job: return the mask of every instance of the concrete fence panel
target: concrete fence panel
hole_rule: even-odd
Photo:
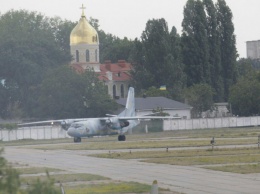
[[[258,118],[256,117],[252,117],[250,118],[251,120],[251,125],[253,126],[257,126],[258,120],[257,122]]]
[[[218,118],[198,119],[190,119],[176,120],[173,122],[170,120],[165,120],[164,122],[164,126],[167,126],[163,129],[165,130],[173,130],[192,129],[196,129],[215,128],[219,128],[238,127],[257,126],[259,126],[260,117],[225,117],[223,118]],[[175,123],[178,121],[178,124]]]
[[[186,125],[186,129],[193,129],[192,121],[194,120],[190,119],[189,120],[185,120]]]
[[[38,129],[31,129],[31,139],[33,139],[37,140],[38,138]]]
[[[9,131],[7,130],[2,130],[2,139],[1,137],[2,141],[9,141]]]
[[[215,128],[215,123],[214,119],[209,118],[208,120],[207,118],[207,128]]]
[[[172,127],[171,129],[172,123],[171,125],[172,121],[170,120],[164,120],[163,123],[163,128],[165,131],[172,130]]]
[[[207,119],[199,119],[199,124],[202,129],[208,128],[207,123]]]
[[[253,126],[251,123],[251,118],[249,117],[244,117],[244,126]]]
[[[196,129],[201,127],[200,124],[200,119],[192,119],[192,129]]]
[[[172,130],[178,130],[179,128],[179,121],[177,120],[172,120]]]
[[[180,130],[188,128],[186,126],[186,120],[178,120],[179,124],[179,128]]]
[[[230,117],[229,119],[230,127],[236,127],[237,125],[237,118],[235,117]]]
[[[216,118],[214,119],[215,127],[216,128],[222,128],[222,119],[220,118]]]
[[[52,139],[52,129],[49,127],[44,127],[43,129],[44,131],[45,139]]]
[[[237,127],[241,127],[245,126],[244,123],[244,118],[242,117],[238,118],[237,119]]]
[[[10,130],[8,131],[9,135],[9,141],[12,141],[17,140],[17,130]]]
[[[229,118],[222,118],[222,127],[226,128],[229,127],[230,127]]]
[[[17,130],[17,140],[25,139],[24,136],[24,130]]]

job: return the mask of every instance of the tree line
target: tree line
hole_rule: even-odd
[[[133,85],[139,95],[162,96],[189,103],[193,107],[194,115],[199,115],[203,111],[211,109],[213,102],[231,101],[234,114],[243,115],[259,114],[260,107],[253,103],[245,104],[245,99],[252,98],[251,102],[257,102],[259,95],[257,88],[260,81],[258,73],[253,69],[259,69],[259,62],[248,59],[241,59],[237,61],[236,39],[234,29],[232,12],[224,0],[219,0],[215,3],[211,0],[188,0],[184,8],[181,34],[179,35],[174,25],[170,30],[164,18],[148,20],[145,28],[140,37],[133,40],[126,38],[121,39],[100,29],[97,19],[90,18],[89,22],[98,31],[100,44],[100,61],[110,60],[114,63],[121,59],[125,59],[133,64],[133,68],[131,72]],[[104,115],[108,111],[116,108],[115,102],[107,95],[106,87],[100,82],[94,72],[88,71],[83,74],[78,74],[68,67],[71,60],[69,41],[70,33],[76,23],[56,17],[50,18],[36,12],[29,12],[25,10],[15,11],[11,10],[4,14],[0,15],[0,81],[0,116],[4,118],[20,117],[41,118],[91,117]],[[242,95],[235,93],[243,89],[248,95],[241,100]],[[166,85],[167,91],[159,91],[161,85]],[[256,88],[247,88],[253,83]]]

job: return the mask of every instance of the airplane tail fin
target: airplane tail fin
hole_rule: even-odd
[[[127,117],[131,116],[135,116],[135,97],[134,88],[132,87],[130,87],[128,92],[128,96],[127,98],[125,110],[121,113],[120,112],[120,116],[124,116]]]

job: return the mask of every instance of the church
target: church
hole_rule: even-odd
[[[116,63],[112,63],[108,60],[101,64],[99,58],[100,53],[99,50],[99,37],[97,31],[91,26],[86,17],[84,11],[85,8],[82,4],[82,12],[81,17],[78,23],[71,32],[70,37],[70,51],[73,58],[71,65],[78,73],[82,73],[87,70],[92,70],[98,74],[99,80],[104,82],[107,87],[108,93],[110,96],[116,99],[120,98],[124,98],[127,96],[127,92],[130,85],[130,78],[131,80],[130,71],[132,66],[124,60],[120,60]]]

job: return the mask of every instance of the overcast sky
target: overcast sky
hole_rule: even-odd
[[[183,18],[183,9],[186,3],[186,0],[64,0],[60,1],[56,0],[44,0],[40,1],[30,0],[0,0],[0,12],[2,14],[11,9],[17,10],[22,9],[39,12],[47,16],[53,17],[56,16],[72,21],[78,21],[81,15],[81,10],[79,9],[83,3],[86,8],[85,13],[87,18],[91,17],[99,20],[100,28],[107,33],[110,33],[121,38],[126,37],[131,39],[140,38],[142,32],[145,28],[146,22],[150,19],[155,19],[164,18],[167,22],[170,30],[174,25],[180,35],[182,29],[181,25]],[[233,21],[235,28],[235,32],[237,39],[237,47],[240,57],[246,57],[246,41],[255,40],[260,40],[260,0],[225,0],[231,9],[233,14]]]

